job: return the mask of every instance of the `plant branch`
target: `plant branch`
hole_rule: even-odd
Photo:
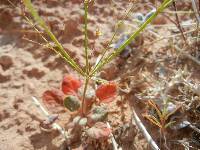
[[[86,94],[89,81],[89,78],[86,77],[85,79],[85,83],[83,95],[82,102],[82,115],[84,116],[86,112],[85,108],[86,110],[86,108],[85,104],[86,106],[85,102],[85,98]]]
[[[113,134],[111,133],[110,135],[113,146],[113,150],[122,150],[120,149],[122,148],[118,149],[118,145],[115,139]],[[106,123],[109,129],[111,129],[111,127],[109,123],[107,121]]]
[[[140,34],[140,32],[141,32],[146,28],[149,23],[151,23],[154,18],[168,6],[172,1],[173,0],[165,0],[152,16],[143,23],[130,37],[130,38],[125,41],[119,48],[112,53],[102,60],[96,68],[97,69],[94,69],[90,75],[91,76],[92,76],[101,69],[104,65],[108,63],[116,57],[123,51],[125,47],[131,43],[133,39],[136,39],[134,38]]]
[[[182,27],[181,27],[179,18],[177,12],[176,14],[177,10],[176,4],[175,0],[173,0],[173,5],[175,12],[176,19],[177,23],[177,26],[180,31],[182,35],[183,40],[185,41],[186,45],[188,45],[187,39],[186,38],[183,33],[184,32]]]
[[[137,115],[137,114],[134,109],[133,107],[133,118],[136,124],[143,134],[147,141],[149,143],[153,150],[160,150],[156,143],[155,142],[150,135],[141,121]]]
[[[85,36],[84,41],[85,55],[86,61],[86,65],[85,68],[86,66],[86,71],[88,75],[89,73],[90,68],[89,64],[88,49],[88,33],[87,29],[88,21],[88,6],[89,0],[84,0],[84,13],[85,11],[84,18],[85,22],[84,23],[84,34]]]
[[[65,58],[65,60],[69,63],[72,68],[73,68],[79,73],[84,76],[85,76],[85,74],[81,68],[79,66],[70,56],[64,49],[62,45],[59,42],[52,32],[51,32],[46,24],[43,19],[39,16],[37,12],[33,6],[31,2],[31,0],[23,0],[24,3],[26,7],[33,17],[36,22],[43,28],[48,35],[58,48],[57,52],[58,50],[61,56],[62,55],[63,58]]]
[[[131,7],[127,12],[124,17],[123,17],[121,21],[118,22],[116,28],[115,26],[115,30],[113,34],[111,39],[106,47],[103,51],[102,55],[98,61],[95,65],[94,69],[94,71],[103,59],[105,55],[113,41],[117,33],[117,31],[118,29],[121,23],[122,25],[125,19],[129,14],[132,10],[134,5],[134,2]]]
[[[192,4],[192,7],[194,11],[197,23],[196,32],[197,30],[196,36],[197,34],[196,45],[198,51],[199,48],[199,43],[198,45],[199,41],[199,32],[200,18],[200,14],[195,0],[191,0]],[[199,0],[199,4],[200,6],[200,2]]]
[[[64,56],[52,46],[49,42],[42,34],[35,26],[28,17],[24,16],[25,20],[30,24],[41,37],[47,44],[48,45],[41,45],[44,46],[52,50],[66,61],[68,62],[67,58],[66,57],[62,57]],[[38,44],[38,43],[31,40],[32,41],[28,40],[33,43],[33,42]]]
[[[197,64],[200,65],[200,61],[199,61],[194,57],[189,54],[177,46],[175,46],[175,49],[182,54],[193,61]]]
[[[200,14],[198,10],[197,5],[195,0],[191,0],[193,9],[194,10],[196,19],[200,25]]]

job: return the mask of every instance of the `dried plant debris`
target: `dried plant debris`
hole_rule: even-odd
[[[125,124],[123,125],[118,127],[113,133],[115,137],[119,144],[125,143],[129,143],[129,144],[134,141],[134,139],[137,134],[136,126],[132,124]]]
[[[141,102],[147,106],[143,117],[149,121],[149,123],[155,127],[159,128],[163,136],[164,142],[163,141],[165,149],[169,146],[169,142],[167,145],[167,140],[169,137],[174,135],[177,139],[182,138],[192,139],[188,136],[180,132],[187,132],[193,135],[198,135],[199,130],[195,124],[199,121],[199,106],[200,102],[199,100],[198,85],[191,77],[186,67],[184,70],[179,69],[179,70],[175,72],[174,76],[169,77],[167,73],[160,75],[158,79],[148,75],[143,74],[143,76],[149,84],[155,83],[150,87],[142,92],[144,93],[136,94],[137,98],[139,98]],[[191,146],[190,141],[187,145]],[[180,135],[180,137],[176,137],[176,135]],[[173,130],[173,135],[172,134],[171,130]],[[196,140],[196,136],[192,136],[195,138]]]
[[[200,132],[194,131],[193,131],[192,136],[192,140],[197,146],[198,144],[199,149],[200,147]],[[197,128],[198,130],[199,128],[199,131],[200,131],[200,125],[198,123]]]

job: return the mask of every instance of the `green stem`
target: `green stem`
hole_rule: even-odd
[[[139,33],[143,31],[149,23],[151,23],[154,18],[168,6],[172,1],[173,0],[165,0],[153,15],[145,22],[130,36],[130,38],[125,41],[119,48],[109,55],[103,60],[100,62],[98,66],[94,69],[90,75],[91,76],[92,76],[101,69],[104,65],[108,63],[116,57],[123,51],[125,47],[131,43],[134,38],[135,40],[135,37],[139,35]]]
[[[88,76],[89,74],[90,67],[89,65],[88,50],[88,35],[87,31],[88,19],[87,21],[88,15],[88,2],[89,4],[88,0],[85,0],[84,3],[84,9],[85,13],[84,18],[85,21],[84,26],[84,32],[85,36],[84,43],[85,50],[86,64],[86,72]],[[86,94],[89,81],[89,78],[87,77],[85,77],[85,83],[83,95],[82,102],[82,115],[84,116],[86,112],[85,99]]]
[[[109,43],[106,48],[105,48],[99,61],[95,66],[94,69],[94,71],[103,59],[105,55],[109,48],[109,47],[113,41],[116,35],[117,31],[116,29]]]
[[[87,30],[88,20],[88,2],[89,4],[88,0],[85,0],[84,3],[84,9],[85,13],[84,18],[85,21],[84,26],[84,32],[85,36],[84,43],[85,53],[86,61],[86,65],[85,68],[86,66],[86,71],[88,75],[89,73],[90,68],[89,64],[88,49],[88,34]]]
[[[33,6],[31,2],[31,0],[23,0],[24,3],[26,7],[33,17],[36,22],[41,26],[48,35],[58,48],[58,50],[57,50],[64,59],[65,57],[65,60],[69,63],[72,68],[73,68],[79,73],[84,76],[85,76],[85,74],[81,68],[79,66],[70,56],[64,49],[62,45],[61,44],[50,30],[44,21],[38,14],[34,7]]]
[[[85,102],[85,98],[86,94],[89,81],[89,78],[87,77],[85,77],[85,82],[83,95],[82,102],[82,115],[85,116],[86,111],[85,108],[86,110]]]
[[[134,4],[133,4],[130,9],[129,9],[125,15],[122,20],[117,23],[117,27],[116,27],[111,39],[109,42],[109,43],[105,49],[104,49],[101,57],[99,61],[95,66],[93,70],[97,70],[96,69],[100,63],[103,59],[106,53],[109,49],[109,48],[113,41],[117,33],[117,31],[121,23],[124,23],[125,18],[129,15],[132,10],[134,6]]]

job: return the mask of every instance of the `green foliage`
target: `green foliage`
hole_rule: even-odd
[[[73,112],[74,111],[78,110],[80,107],[80,100],[75,96],[69,95],[71,96],[67,96],[64,100],[64,106],[68,109]]]
[[[48,46],[61,56],[69,65],[81,75],[85,78],[85,83],[82,99],[82,103],[77,96],[72,96],[72,95],[65,97],[63,103],[66,108],[72,112],[80,110],[79,108],[82,106],[81,110],[82,112],[81,116],[74,118],[73,122],[79,124],[80,126],[84,126],[88,124],[89,118],[91,122],[96,122],[93,126],[86,131],[89,136],[98,139],[103,137],[109,137],[111,131],[104,122],[99,122],[97,121],[102,121],[106,118],[108,113],[105,108],[100,106],[94,108],[88,118],[86,118],[87,113],[86,109],[87,109],[85,101],[87,94],[87,90],[90,79],[95,79],[96,73],[100,71],[103,67],[103,66],[107,64],[119,55],[125,48],[127,46],[147,27],[147,25],[151,23],[155,17],[165,9],[173,0],[165,0],[155,12],[151,14],[145,22],[139,26],[137,30],[133,32],[127,40],[123,43],[122,43],[120,47],[112,52],[106,56],[105,55],[109,48],[109,46],[113,41],[116,34],[116,30],[111,39],[108,46],[104,49],[101,57],[99,61],[94,66],[90,66],[89,54],[88,39],[88,30],[87,32],[88,24],[88,11],[89,7],[88,6],[89,0],[84,0],[84,23],[85,21],[84,28],[84,35],[85,37],[84,42],[85,64],[84,71],[75,61],[65,50],[62,45],[51,31],[44,21],[38,14],[31,2],[31,0],[23,0],[26,7],[39,27],[43,29],[45,32],[53,42],[57,48],[54,49],[45,38],[41,35],[45,42],[47,42]],[[147,116],[145,117],[161,128],[166,128],[171,124],[165,122],[169,115],[169,114],[161,112],[152,102],[151,104],[155,109],[158,115],[160,120],[159,120],[154,116]],[[111,86],[105,88],[103,88],[103,91],[109,89],[114,92],[109,97],[115,96],[115,87]],[[25,18],[34,28],[38,33],[40,33],[37,27],[30,20],[30,19],[25,16]],[[109,93],[100,91],[101,98],[103,94],[107,94]],[[119,27],[122,22],[119,23],[117,27]],[[132,10],[130,9],[126,15]],[[91,96],[92,98],[92,93]]]
[[[124,49],[127,46],[144,30],[147,26],[148,24],[152,22],[154,18],[166,8],[172,1],[173,0],[165,0],[161,5],[152,16],[147,19],[135,32],[131,34],[130,38],[125,41],[119,48],[105,58],[98,64],[92,72],[91,75],[92,76],[101,69],[104,65],[108,63],[118,56]]]
[[[49,28],[44,21],[38,14],[36,10],[34,8],[31,2],[31,0],[23,0],[24,3],[26,7],[29,11],[33,17],[36,22],[37,22],[39,26],[43,28],[44,30],[54,43],[57,47],[56,51],[68,62],[72,68],[76,70],[76,71],[82,75],[84,75],[84,73],[80,67],[78,65],[70,56],[64,49],[62,45],[61,44],[50,30]]]
[[[133,32],[127,40],[117,49],[107,56],[104,57],[104,56],[109,48],[108,47],[104,50],[102,55],[100,61],[93,66],[90,66],[89,58],[88,35],[87,31],[88,21],[88,8],[89,1],[87,0],[84,1],[84,13],[85,11],[84,18],[85,22],[84,27],[84,33],[85,37],[84,42],[86,65],[85,63],[85,68],[83,71],[81,68],[74,60],[64,49],[62,45],[57,39],[51,31],[44,21],[38,14],[31,2],[31,0],[23,0],[24,3],[26,7],[30,13],[33,17],[38,26],[40,26],[50,38],[53,41],[57,48],[55,49],[51,46],[50,45],[46,39],[40,34],[47,44],[49,44],[48,46],[59,54],[69,65],[81,75],[85,77],[85,85],[83,93],[82,102],[82,114],[85,114],[85,98],[87,91],[88,86],[90,79],[94,79],[96,73],[100,71],[104,65],[105,65],[118,56],[124,49],[127,46],[146,28],[148,24],[152,22],[152,20],[168,6],[172,1],[173,0],[164,0],[164,1],[156,11],[150,15],[148,19],[142,24],[141,24],[137,30]],[[73,97],[68,97],[64,99],[64,104],[69,110],[73,111],[77,110],[80,106],[80,102]],[[38,33],[38,30],[36,26],[30,22],[29,18],[25,17],[28,21],[34,28]],[[109,45],[113,43],[112,42],[116,34],[116,31],[109,43]],[[126,15],[125,17],[130,13],[131,9],[130,9]]]
[[[158,127],[163,131],[174,123],[176,122],[174,121],[168,121],[169,117],[177,111],[177,109],[175,109],[172,111],[168,111],[167,108],[167,104],[163,106],[165,107],[161,110],[159,107],[154,101],[150,100],[148,102],[148,106],[154,111],[153,114],[148,113],[143,115],[146,119],[147,119],[152,123]]]
[[[168,6],[172,1],[173,0],[164,0],[164,1],[161,5],[156,11],[156,12],[151,15],[137,30],[133,32],[129,38],[116,50],[110,54],[106,57],[101,59],[99,63],[97,63],[97,65],[93,67],[94,69],[90,71],[91,66],[90,66],[89,62],[88,51],[88,42],[87,27],[88,21],[87,23],[88,13],[88,5],[89,1],[84,1],[84,7],[85,13],[84,17],[85,21],[84,31],[85,35],[84,45],[85,49],[86,65],[86,69],[83,71],[77,63],[71,57],[64,49],[62,45],[59,42],[54,35],[49,29],[47,25],[45,23],[43,19],[39,16],[37,12],[34,8],[31,2],[31,0],[23,0],[24,3],[26,7],[40,27],[42,27],[47,34],[48,34],[51,39],[55,44],[58,48],[57,52],[70,64],[70,66],[80,74],[85,77],[89,78],[93,77],[96,73],[102,69],[102,67],[118,56],[124,49],[127,45],[128,45],[145,29],[148,24],[152,22],[152,20]],[[106,48],[103,55],[104,55],[107,50]]]
[[[84,17],[85,23],[84,28],[85,38],[84,42],[85,52],[86,64],[85,68],[86,66],[86,73],[89,74],[90,68],[88,54],[88,37],[87,28],[88,20],[87,22],[88,14],[88,1],[85,1],[84,4],[85,13]]]

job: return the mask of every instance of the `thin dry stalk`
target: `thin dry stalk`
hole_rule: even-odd
[[[160,149],[150,135],[146,129],[142,122],[139,118],[137,114],[133,108],[133,118],[136,124],[143,134],[147,141],[149,143],[153,150],[160,150]]]
[[[190,124],[189,127],[192,128],[192,129],[200,134],[200,129],[199,129],[196,127]]]
[[[49,116],[48,110],[47,112],[46,109],[40,104],[39,100],[36,99],[38,98],[32,97],[33,101],[37,108],[38,108],[42,111],[46,118],[50,117]],[[59,131],[63,136],[65,140],[68,138],[68,135],[67,135],[65,130],[58,124],[57,123],[53,123],[52,125],[53,129],[55,129]]]
[[[186,45],[188,45],[187,39],[186,38],[183,33],[184,33],[184,31],[180,24],[180,21],[177,13],[175,13],[176,18],[177,26],[180,31],[182,35],[183,40],[184,40]],[[175,0],[173,2],[173,4],[175,12],[177,12],[177,9]]]
[[[110,135],[113,147],[113,150],[123,150],[120,148],[118,149],[118,145],[112,133]],[[110,128],[111,128],[110,124],[107,122],[106,123],[109,129]]]
[[[195,0],[191,0],[193,9],[195,13],[195,16],[198,22],[199,24],[200,22],[200,16],[199,11],[197,7],[196,1]]]
[[[192,7],[194,11],[197,22],[196,32],[197,31],[196,33],[197,37],[196,41],[196,45],[197,51],[199,48],[199,43],[198,45],[199,41],[199,37],[198,39],[199,35],[199,31],[200,19],[200,14],[198,9],[197,4],[195,0],[191,0],[192,4]],[[200,1],[199,2],[200,4]]]
[[[200,94],[198,86],[196,86],[190,83],[186,80],[184,78],[183,83],[183,84],[190,88],[193,92],[199,96],[200,96]]]
[[[179,36],[182,36],[181,33],[176,34],[168,36],[163,37],[165,36],[159,36],[158,38],[151,42],[143,45],[143,47],[151,45],[156,43],[157,42],[167,39],[175,38]],[[196,31],[196,29],[191,29],[193,30],[186,31],[185,30],[184,35],[192,33]]]
[[[182,54],[193,61],[197,64],[200,65],[200,61],[199,61],[194,57],[189,54],[177,46],[175,44],[175,49]]]

